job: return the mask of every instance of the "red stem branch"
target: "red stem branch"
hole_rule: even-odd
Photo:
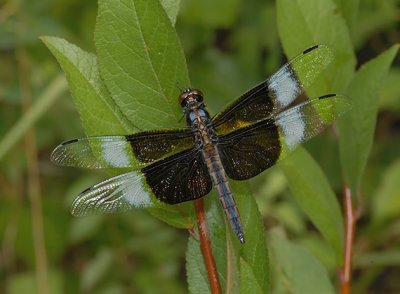
[[[203,204],[203,200],[201,198],[194,201],[195,208],[197,220],[200,244],[201,251],[204,259],[212,294],[222,294],[222,292],[220,284],[216,265],[212,250],[211,242],[208,235],[208,226],[207,221],[205,216],[205,212]]]
[[[361,214],[361,210],[355,210],[353,205],[352,194],[350,188],[345,184],[343,188],[344,205],[345,227],[344,266],[341,269],[340,274],[341,290],[340,294],[350,294],[351,289],[352,269],[352,259],[354,238],[356,226],[356,223]],[[361,201],[358,206],[361,207]]]

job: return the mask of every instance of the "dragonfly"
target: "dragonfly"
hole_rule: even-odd
[[[198,199],[208,194],[214,188],[222,206],[229,224],[241,243],[245,242],[244,229],[228,179],[241,181],[254,177],[288,156],[297,146],[315,136],[350,109],[350,104],[343,95],[329,94],[314,98],[307,97],[306,89],[311,85],[333,58],[332,50],[324,45],[316,45],[309,48],[284,65],[273,75],[246,92],[218,114],[211,116],[207,110],[202,91],[197,89],[189,88],[181,92],[179,99],[187,126],[182,128],[143,131],[127,135],[96,136],[66,141],[55,148],[51,155],[51,159],[54,163],[65,166],[99,169],[120,169],[125,172],[90,187],[79,194],[72,204],[72,214],[78,216],[99,213],[111,213],[124,211],[139,207],[155,207],[159,204],[173,205]]]

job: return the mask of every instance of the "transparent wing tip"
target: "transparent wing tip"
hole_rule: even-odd
[[[327,101],[325,102],[329,103],[329,101],[331,106],[334,107],[334,113],[335,113],[339,116],[340,116],[351,110],[352,106],[351,102],[350,101],[346,96],[338,94],[326,94],[319,97],[317,98],[320,100]]]

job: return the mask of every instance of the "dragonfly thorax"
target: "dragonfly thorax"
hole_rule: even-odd
[[[203,148],[216,142],[216,135],[211,123],[211,118],[209,114],[206,109],[205,105],[203,101],[203,95],[201,91],[189,88],[182,93],[179,98],[180,103],[183,108],[187,124],[193,131],[197,147]]]
[[[199,90],[189,88],[183,91],[179,97],[179,101],[184,111],[184,113],[188,126],[195,130],[200,130],[205,129],[210,122],[211,118],[209,114],[205,108],[205,105],[203,101],[203,93]]]

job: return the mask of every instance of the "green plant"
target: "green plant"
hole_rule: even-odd
[[[87,135],[124,134],[139,130],[178,126],[181,115],[177,99],[179,91],[175,85],[190,86],[185,59],[173,26],[179,7],[179,1],[163,1],[165,13],[157,1],[133,1],[109,2],[102,0],[100,4],[95,36],[96,55],[84,51],[59,38],[44,36],[43,40],[61,64],[67,76],[73,97]],[[233,187],[246,228],[247,243],[243,246],[237,244],[224,220],[222,212],[213,194],[206,197],[206,209],[213,248],[223,288],[242,293],[267,292],[271,288],[278,293],[289,289],[295,293],[332,293],[334,287],[329,275],[343,264],[344,220],[330,175],[330,166],[321,166],[302,148],[261,180],[272,185],[265,188],[282,189],[270,178],[279,179],[282,170],[285,174],[292,194],[298,205],[323,237],[305,233],[306,220],[301,214],[283,205],[275,206],[267,212],[277,219],[283,219],[290,228],[287,237],[279,228],[270,232],[267,238],[272,262],[271,273],[262,220],[266,215],[260,199],[261,216],[249,184],[234,183]],[[389,4],[379,4],[369,1],[370,9],[360,10],[358,1],[292,1],[278,0],[276,15],[280,40],[287,56],[291,57],[313,44],[326,44],[335,49],[336,58],[321,80],[316,82],[311,94],[332,92],[345,93],[353,102],[353,111],[338,123],[340,164],[344,181],[357,203],[357,195],[363,192],[362,180],[371,149],[377,114],[379,92],[398,49],[395,45],[356,71],[354,47],[358,49],[372,31],[383,26]],[[254,9],[235,1],[220,1],[218,9],[210,2],[195,2],[182,3],[182,26],[178,25],[179,33],[185,41],[184,45],[193,84],[205,89],[211,108],[217,110],[225,101],[220,97],[232,98],[265,76],[265,72],[277,68],[281,62],[274,27],[274,17],[265,17],[258,27],[268,26],[272,34],[265,36],[248,24],[259,20],[251,16]],[[387,172],[388,176],[376,194],[388,200],[391,205],[382,200],[374,200],[379,208],[374,211],[375,221],[368,231],[378,231],[385,227],[385,221],[395,216],[398,211],[393,195],[398,169],[395,162]],[[207,277],[198,243],[190,236],[186,257],[189,289],[192,293],[209,292]],[[180,207],[150,211],[154,215],[176,227],[187,228],[195,223],[193,204],[189,203]],[[236,31],[228,45],[218,44],[222,52],[230,45],[236,48],[234,62],[216,50],[210,50],[200,56],[196,55],[198,48],[213,42],[209,32],[217,28],[222,37],[225,30]],[[110,249],[100,250],[88,271],[111,266]],[[322,156],[320,150],[335,144],[334,140],[309,146],[319,160]],[[275,16],[275,8],[271,3],[264,5],[258,4],[263,16]],[[269,49],[268,61],[257,68],[259,51]],[[89,290],[99,277],[88,274],[82,283]],[[356,267],[361,267],[369,261],[367,253],[356,258]],[[378,251],[370,253],[384,265],[388,264]],[[377,11],[373,28],[368,11]],[[17,140],[10,141],[2,139],[8,151]],[[373,240],[379,233],[370,234],[371,243],[378,247],[383,245]],[[41,115],[42,111],[26,121],[28,125]],[[395,100],[386,100],[386,108],[396,104]],[[235,17],[243,15],[240,24],[235,23]],[[18,138],[26,128],[17,128]],[[392,80],[396,81],[396,73],[391,73]],[[101,222],[95,218],[93,227]],[[393,98],[398,94],[385,93]],[[49,222],[56,218],[47,215]],[[365,177],[372,178],[370,170]],[[394,249],[391,256],[397,256]]]
[[[99,9],[95,37],[97,56],[86,53],[65,41],[45,36],[44,41],[59,61],[67,75],[73,96],[88,135],[130,133],[140,129],[160,128],[177,124],[179,120],[179,106],[175,100],[179,93],[176,84],[190,85],[185,60],[179,41],[170,22],[174,22],[179,2],[168,3],[169,19],[157,1],[122,1],[113,3],[99,0]],[[370,148],[377,110],[376,97],[383,79],[397,51],[397,46],[364,67],[356,74],[354,70],[354,59],[349,31],[344,20],[334,13],[334,3],[329,1],[310,1],[300,5],[282,0],[277,2],[278,14],[278,27],[283,45],[290,57],[311,44],[324,43],[333,46],[338,57],[324,78],[311,92],[323,93],[322,89],[337,89],[344,92],[346,87],[355,107],[352,113],[339,125],[340,139],[340,151],[345,179],[354,195],[359,192],[359,184]],[[234,189],[246,228],[247,242],[243,247],[232,241],[221,214],[221,209],[215,206],[216,197],[207,197],[209,204],[207,211],[214,252],[220,252],[216,258],[223,288],[234,290],[240,285],[241,290],[250,293],[249,290],[260,292],[268,288],[268,258],[261,222],[254,201],[245,185],[234,184]],[[341,264],[343,256],[343,224],[338,203],[323,173],[306,152],[297,152],[292,158],[282,163],[293,194],[302,208],[335,251],[337,265]],[[207,283],[203,284],[198,278],[206,274],[197,242],[191,237],[188,247],[187,264],[189,287],[193,292],[208,289]],[[189,227],[194,223],[191,211],[172,208],[167,213],[156,212],[157,216],[169,223]],[[320,292],[333,291],[328,278],[319,279]],[[274,247],[279,257],[285,249],[283,245]],[[303,255],[300,251],[290,259],[301,261]],[[290,272],[291,265],[287,267],[283,262],[283,270]],[[294,279],[293,288],[299,287]],[[375,83],[365,83],[372,78]],[[318,284],[313,283],[314,291]],[[315,271],[320,276],[322,271]]]

